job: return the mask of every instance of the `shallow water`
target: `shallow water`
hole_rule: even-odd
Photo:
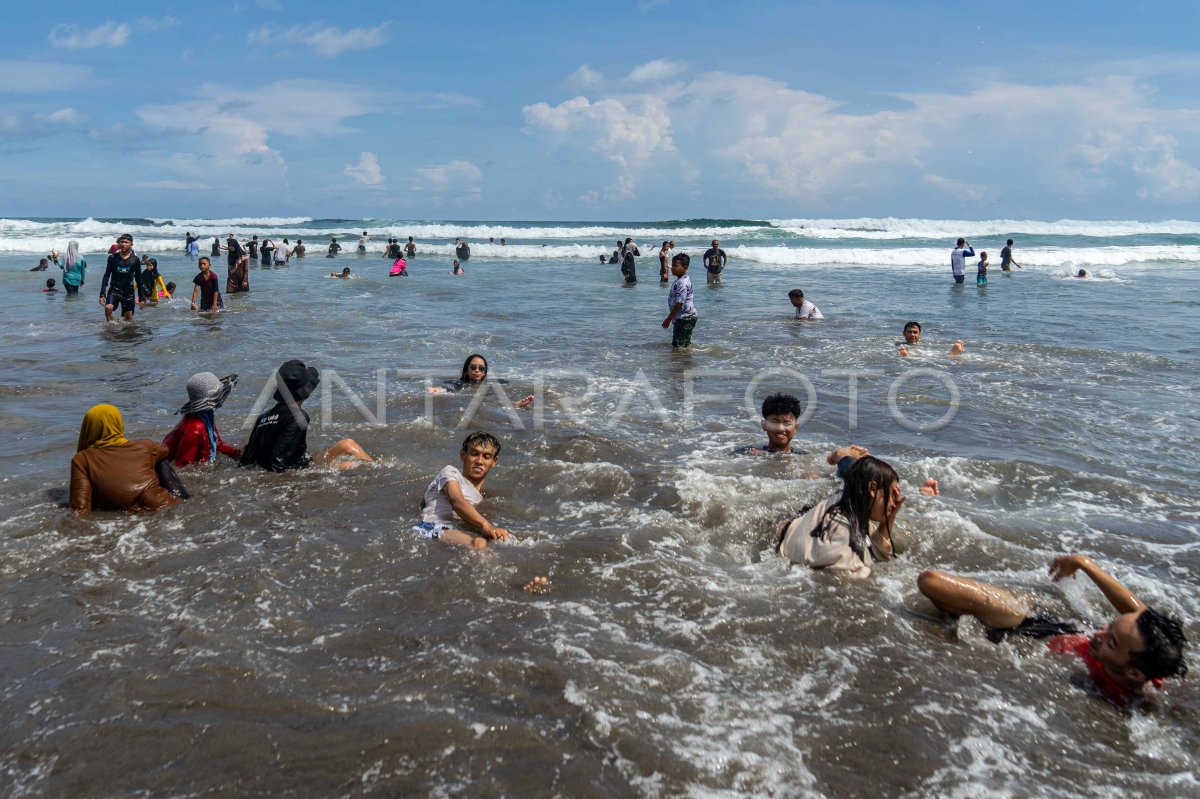
[[[384,260],[312,257],[282,269],[252,269],[250,294],[227,297],[227,314],[195,317],[183,300],[139,311],[134,324],[106,326],[95,300],[100,268],[79,298],[39,294],[28,256],[0,257],[0,283],[7,298],[0,356],[1,615],[0,772],[11,796],[480,794],[591,796],[660,795],[1198,795],[1199,702],[1193,681],[1174,682],[1151,714],[1124,715],[1091,695],[1074,662],[1045,656],[1036,644],[991,645],[973,623],[948,628],[915,591],[919,570],[938,567],[1035,590],[1053,611],[1101,621],[1109,616],[1100,593],[1084,584],[1050,585],[1044,570],[1053,553],[1091,553],[1145,599],[1185,616],[1193,641],[1200,610],[1197,381],[1200,275],[1194,264],[1130,262],[1078,281],[1063,264],[1034,266],[981,287],[949,285],[945,269],[733,261],[720,289],[693,270],[700,319],[692,352],[672,352],[654,259],[641,260],[642,284],[625,289],[615,268],[577,260],[475,256],[455,279],[443,254],[415,258],[408,279],[387,278]],[[330,395],[309,400],[314,447],[351,435],[382,462],[352,471],[273,475],[238,471],[230,461],[184,473],[194,499],[152,516],[69,516],[62,505],[80,417],[91,404],[109,400],[123,410],[130,437],[162,438],[174,424],[188,375],[201,370],[242,375],[219,418],[224,437],[237,443],[273,368],[296,356],[324,369]],[[769,553],[772,522],[835,489],[823,453],[853,440],[898,467],[910,498],[899,518],[913,549],[862,584],[788,567]],[[467,429],[490,429],[504,444],[481,510],[516,533],[517,543],[468,554],[410,536],[424,484],[455,455]],[[764,436],[750,407],[778,388],[805,396],[807,378],[817,397],[795,443],[813,454],[784,460],[731,455]],[[470,396],[426,397],[423,380],[451,378],[472,351],[483,352],[510,399],[534,392],[540,402],[512,418],[494,393],[458,428]],[[828,318],[814,325],[792,321],[785,292],[799,284]],[[924,322],[924,344],[906,361],[893,348],[907,319]],[[961,401],[948,425],[922,432],[900,423],[887,398],[913,424],[933,423],[949,409],[949,382]],[[158,258],[166,278],[189,286],[193,263],[172,254]],[[540,573],[554,581],[548,596],[523,594],[520,584]],[[861,370],[851,429],[847,370]],[[941,481],[941,498],[916,495],[928,475]],[[345,264],[358,272],[349,282],[324,276]],[[955,337],[968,344],[963,358],[943,354]]]

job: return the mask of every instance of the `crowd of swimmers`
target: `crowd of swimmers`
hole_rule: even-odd
[[[351,468],[375,459],[351,438],[310,454],[307,437],[309,416],[302,406],[321,381],[318,370],[296,359],[279,366],[272,406],[259,415],[243,447],[227,443],[218,430],[215,414],[237,384],[237,374],[222,378],[205,371],[189,379],[179,422],[160,442],[126,439],[121,411],[109,404],[96,405],[85,413],[71,467],[69,507],[73,511],[155,511],[190,498],[178,472],[228,456],[242,467],[278,472],[321,466],[333,469]],[[996,643],[1008,638],[1045,639],[1050,651],[1080,658],[1099,694],[1124,707],[1169,677],[1186,675],[1184,631],[1178,617],[1150,608],[1085,555],[1054,557],[1048,570],[1055,581],[1084,573],[1098,588],[1117,614],[1110,622],[1086,634],[1087,627],[1059,617],[1012,590],[941,571],[923,571],[916,588],[945,617],[975,616]],[[833,449],[824,460],[835,469],[839,487],[826,498],[777,523],[771,540],[775,552],[793,564],[862,580],[909,548],[909,540],[894,524],[906,501],[896,469],[861,446],[853,444]],[[456,459],[434,475],[421,498],[420,518],[410,528],[417,537],[478,549],[514,536],[481,513],[484,483],[500,458],[501,442],[489,432],[473,432],[461,442]],[[164,284],[153,259],[143,260],[132,253],[132,236],[123,234],[110,254],[99,296],[109,319],[118,308],[127,320],[136,305],[174,292],[174,284]],[[673,345],[689,347],[697,317],[687,255],[667,241],[660,252],[660,265],[674,275],[662,327],[674,326]],[[804,454],[792,446],[801,412],[800,402],[789,394],[767,396],[760,410],[767,443],[739,448],[738,453],[771,458]],[[491,380],[486,358],[475,352],[466,358],[458,378],[426,390],[433,394],[486,391]],[[217,310],[222,296],[209,257],[201,257],[192,295],[193,309]],[[56,251],[49,259],[62,268],[68,293],[76,293],[86,278],[86,263],[72,241],[62,259]],[[250,252],[231,236],[229,291],[248,291],[244,267]],[[637,245],[627,238],[609,260],[636,282]],[[715,239],[703,260],[711,284],[719,283],[728,258]],[[819,320],[824,316],[799,288],[788,292],[797,320]],[[904,358],[921,343],[922,325],[914,320],[906,324],[896,352]],[[406,244],[390,238],[384,254],[400,262],[417,252],[411,236]],[[974,254],[966,240],[959,240],[951,266],[958,283],[964,257]],[[938,481],[929,477],[917,489],[921,495],[939,496]],[[546,593],[551,583],[538,576],[524,585],[527,591]],[[456,241],[456,271],[469,256],[469,244]],[[1002,252],[1004,271],[1014,266],[1011,239]],[[965,348],[961,340],[952,343],[947,354],[960,356]],[[807,469],[800,476],[821,479],[827,473]],[[986,281],[986,253],[979,266],[979,282]],[[535,400],[531,394],[514,404],[525,409]],[[368,239],[365,230],[358,246],[364,252]],[[330,276],[349,277],[349,267]]]

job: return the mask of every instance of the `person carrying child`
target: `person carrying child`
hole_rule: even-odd
[[[475,432],[467,436],[461,446],[459,455],[462,469],[449,464],[441,470],[425,490],[422,507],[422,521],[411,529],[422,538],[441,540],[452,544],[479,549],[486,548],[488,540],[503,541],[511,539],[510,532],[489,522],[475,507],[483,500],[481,490],[485,480],[497,461],[501,446],[494,436],[485,432]]]

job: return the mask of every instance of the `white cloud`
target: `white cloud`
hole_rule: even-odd
[[[208,179],[215,168],[227,171],[241,181],[256,179],[270,182],[286,175],[287,165],[282,153],[271,143],[274,136],[285,136],[303,140],[343,135],[351,131],[344,123],[347,119],[367,113],[372,102],[366,93],[355,87],[310,80],[285,80],[254,89],[238,89],[209,84],[199,87],[196,98],[178,103],[142,106],[136,110],[137,116],[150,128],[187,138],[187,148],[168,157],[167,164],[187,180]],[[266,108],[286,108],[287,113],[263,113]]]
[[[359,162],[354,165],[348,165],[344,166],[344,172],[360,184],[372,188],[383,188],[384,178],[376,154],[365,151],[360,154]]]
[[[633,196],[636,185],[635,174],[647,166],[654,157],[673,153],[675,149],[671,136],[671,121],[660,98],[648,94],[626,99],[606,98],[592,102],[581,95],[552,107],[544,102],[523,107],[522,114],[529,132],[542,132],[555,135],[569,144],[583,141],[617,165],[618,171],[615,181],[605,193],[610,200],[623,200]]]
[[[603,79],[602,75],[587,64],[583,64],[573,73],[568,78],[568,82],[575,90],[584,90],[592,88],[600,84]]]
[[[166,16],[159,18],[148,18],[150,17],[139,18],[136,23],[139,30],[144,32],[151,33],[166,29],[177,27],[181,24],[180,20],[172,16]]]
[[[154,181],[139,181],[134,185],[139,188],[154,189],[177,190],[183,191],[192,190],[206,190],[212,188],[208,185],[200,182],[191,182],[172,180],[158,180]]]
[[[68,107],[53,112],[24,115],[13,113],[0,113],[0,137],[13,138],[36,138],[51,135],[65,131],[82,130],[83,117],[74,109]]]
[[[657,59],[636,67],[630,72],[628,79],[634,82],[658,82],[671,79],[679,75],[686,69],[686,65],[679,62],[674,62],[663,59]]]
[[[815,209],[895,201],[949,204],[959,200],[992,200],[1013,206],[1037,195],[1054,204],[1069,196],[1089,205],[1099,190],[1157,203],[1182,205],[1200,199],[1200,109],[1158,105],[1154,88],[1124,74],[1059,84],[991,83],[962,92],[897,95],[903,106],[867,114],[844,108],[838,100],[762,76],[712,72],[672,83],[679,71],[667,62],[651,61],[630,73],[644,88],[635,94],[595,91],[593,98],[581,95],[552,106],[544,101],[523,107],[525,130],[556,149],[600,155],[617,166],[604,198],[613,201],[632,199],[648,183],[662,193],[701,175],[744,200],[783,201]],[[1196,70],[1197,62],[1186,60],[1174,65],[1177,74]]]
[[[349,50],[362,50],[380,47],[386,42],[386,32],[391,23],[386,21],[372,28],[353,28],[345,30],[316,23],[302,27],[294,26],[285,30],[275,30],[266,25],[248,34],[247,41],[252,44],[298,44],[310,47],[317,55],[329,58],[335,57]]]
[[[20,61],[0,61],[0,92],[15,93],[35,93],[77,88],[91,76],[91,68],[83,65],[61,64],[50,62]]]
[[[483,177],[483,171],[471,162],[460,160],[455,160],[442,165],[423,167],[416,170],[416,178],[413,186],[414,190],[426,190],[439,195],[457,195],[460,200],[478,200],[483,192],[480,183]]]
[[[130,39],[130,26],[126,23],[119,24],[109,22],[92,29],[80,29],[77,25],[60,24],[55,26],[48,35],[48,41],[53,46],[65,49],[88,49],[100,47],[116,48],[124,46]]]

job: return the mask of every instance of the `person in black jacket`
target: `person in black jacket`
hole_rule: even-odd
[[[307,453],[307,434],[309,415],[300,407],[320,383],[318,369],[307,367],[301,360],[289,360],[279,368],[276,380],[278,388],[274,395],[275,405],[258,417],[243,452],[240,462],[241,466],[258,466],[274,472],[305,468],[315,461],[319,464],[333,464],[340,468],[350,468],[357,461],[375,461],[352,439],[342,439],[313,458]]]

